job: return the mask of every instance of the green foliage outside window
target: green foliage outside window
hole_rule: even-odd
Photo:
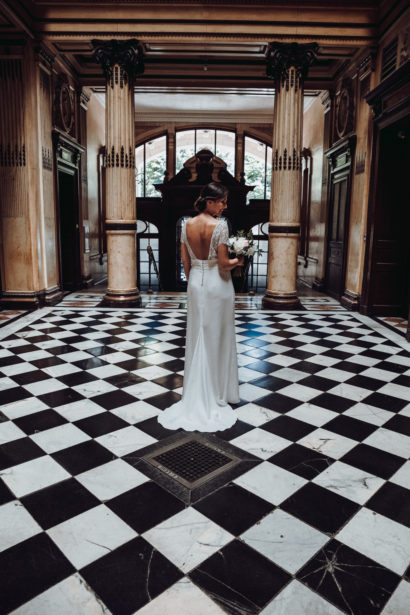
[[[166,169],[166,155],[160,155],[155,158],[153,158],[146,163],[146,182],[145,197],[159,197],[160,193],[155,189],[154,184],[159,184],[163,183],[164,179],[164,173]]]

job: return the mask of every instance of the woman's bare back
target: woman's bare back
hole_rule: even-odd
[[[190,248],[196,257],[201,260],[205,260],[208,259],[210,245],[214,229],[218,222],[218,221],[211,217],[200,214],[186,223],[186,233]]]

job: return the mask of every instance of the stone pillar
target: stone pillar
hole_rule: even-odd
[[[107,306],[140,305],[140,296],[136,284],[136,206],[135,171],[134,80],[136,75],[143,73],[143,58],[141,46],[136,39],[122,41],[114,40],[108,41],[92,40],[95,58],[102,64],[106,79],[106,154],[104,159],[106,183],[106,222],[108,274],[108,286],[104,301]]]
[[[303,126],[303,81],[309,66],[314,60],[318,45],[314,43],[305,44],[289,43],[270,43],[267,60],[267,75],[275,81],[275,98],[273,122],[272,161],[272,186],[269,225],[269,246],[267,288],[263,301],[263,307],[274,309],[294,309],[299,307],[300,303],[296,293],[296,280],[298,245],[300,230],[301,166],[301,157]]]
[[[27,309],[54,303],[61,299],[62,294],[58,286],[57,248],[55,202],[52,167],[53,163],[51,135],[52,121],[51,80],[53,60],[41,46],[34,41],[28,41],[15,58],[5,54],[0,59],[0,258],[1,286],[0,308],[5,307]]]

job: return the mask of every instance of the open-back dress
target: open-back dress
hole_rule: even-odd
[[[187,323],[183,394],[181,400],[161,412],[158,418],[159,423],[169,429],[183,428],[188,431],[210,432],[227,429],[235,423],[237,414],[228,403],[239,403],[238,369],[234,322],[234,289],[229,271],[219,271],[217,253],[219,244],[227,244],[229,234],[226,220],[219,220],[213,231],[207,260],[198,259],[193,252],[187,239],[185,225],[182,230],[181,241],[186,245],[191,261],[187,293]]]

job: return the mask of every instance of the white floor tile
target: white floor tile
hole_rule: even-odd
[[[94,439],[118,457],[121,457],[132,452],[155,443],[157,440],[134,426],[129,426],[104,435]]]
[[[72,388],[83,396],[89,398],[91,398],[97,395],[117,390],[116,387],[105,381],[101,379],[99,379],[92,381],[88,382],[72,387]]]
[[[328,602],[319,595],[309,589],[297,580],[294,580],[284,588],[260,613],[260,615],[343,615],[343,612]]]
[[[364,443],[387,452],[401,456],[406,458],[410,457],[410,437],[381,427],[376,431],[369,435],[363,442]]]
[[[351,500],[360,504],[365,504],[370,498],[386,481],[383,479],[339,461],[338,460],[312,480],[312,482]]]
[[[55,460],[48,456],[44,456],[36,459],[25,462],[7,469],[2,472],[2,478],[13,493],[18,498],[66,479],[70,478],[70,474],[59,465]]]
[[[291,441],[274,434],[268,432],[262,429],[255,428],[230,441],[231,444],[245,450],[254,455],[262,459],[267,459],[276,453],[282,450],[291,444]]]
[[[76,476],[76,479],[92,493],[102,501],[108,500],[148,481],[147,477],[124,461],[120,459],[117,459],[87,471]]]
[[[237,408],[236,411],[240,420],[252,425],[256,427],[268,422],[279,415],[279,413],[260,406],[254,403],[249,403],[244,405]]]
[[[86,433],[71,423],[69,423],[45,430],[31,435],[30,438],[47,453],[50,454],[86,441],[92,439]]]
[[[328,542],[329,537],[306,524],[280,509],[276,509],[258,523],[242,534],[241,539],[249,545],[293,575],[321,548]]]
[[[273,504],[279,505],[292,494],[306,484],[306,480],[294,474],[265,461],[233,481],[233,482]]]
[[[368,404],[364,401],[365,402],[360,402],[354,405],[346,411],[344,412],[344,416],[348,416],[354,418],[367,422],[374,425],[381,426],[391,418],[395,415],[393,413],[383,409],[377,408]]]
[[[106,506],[102,505],[86,511],[49,529],[47,533],[72,564],[78,569],[83,567],[108,553],[119,546],[136,537],[137,533]]]
[[[253,385],[249,383],[245,383],[240,385],[239,386],[240,398],[244,400],[251,402],[268,394],[272,392],[267,389]]]
[[[400,575],[404,573],[410,561],[410,529],[398,523],[363,507],[342,529],[335,537],[340,541]]]
[[[26,437],[26,433],[11,421],[0,422],[0,445],[13,441],[20,438]]]
[[[399,469],[389,480],[391,482],[399,485],[405,488],[410,490],[410,461],[406,461]]]
[[[91,416],[105,412],[105,409],[95,403],[90,399],[83,399],[68,404],[56,407],[55,411],[62,416],[67,420],[71,422],[79,420]]]
[[[35,521],[31,515],[18,500],[14,500],[0,506],[0,526],[2,530],[0,533],[0,552],[13,546],[43,531],[39,524]]]
[[[313,425],[320,427],[339,415],[338,414],[330,410],[322,408],[313,404],[309,403],[304,403],[288,412],[287,416],[304,421]]]
[[[100,598],[98,598],[78,572],[73,575],[63,580],[16,609],[9,615],[32,615],[36,614],[47,615],[84,615],[112,615],[102,602]]]
[[[153,528],[144,533],[143,537],[185,573],[190,571],[234,538],[230,533],[226,531],[193,508],[187,508]]]
[[[329,431],[323,428],[319,428],[298,441],[299,444],[333,458],[338,459],[349,451],[359,443],[351,439]]]
[[[226,615],[224,611],[203,592],[186,577],[185,577],[133,614],[135,615],[194,615]]]
[[[111,410],[111,413],[116,415],[131,424],[134,424],[159,415],[161,411],[147,402],[140,400]]]
[[[35,382],[22,386],[34,396],[49,393],[68,388],[65,384],[58,380],[53,378],[48,378],[48,379]]]

